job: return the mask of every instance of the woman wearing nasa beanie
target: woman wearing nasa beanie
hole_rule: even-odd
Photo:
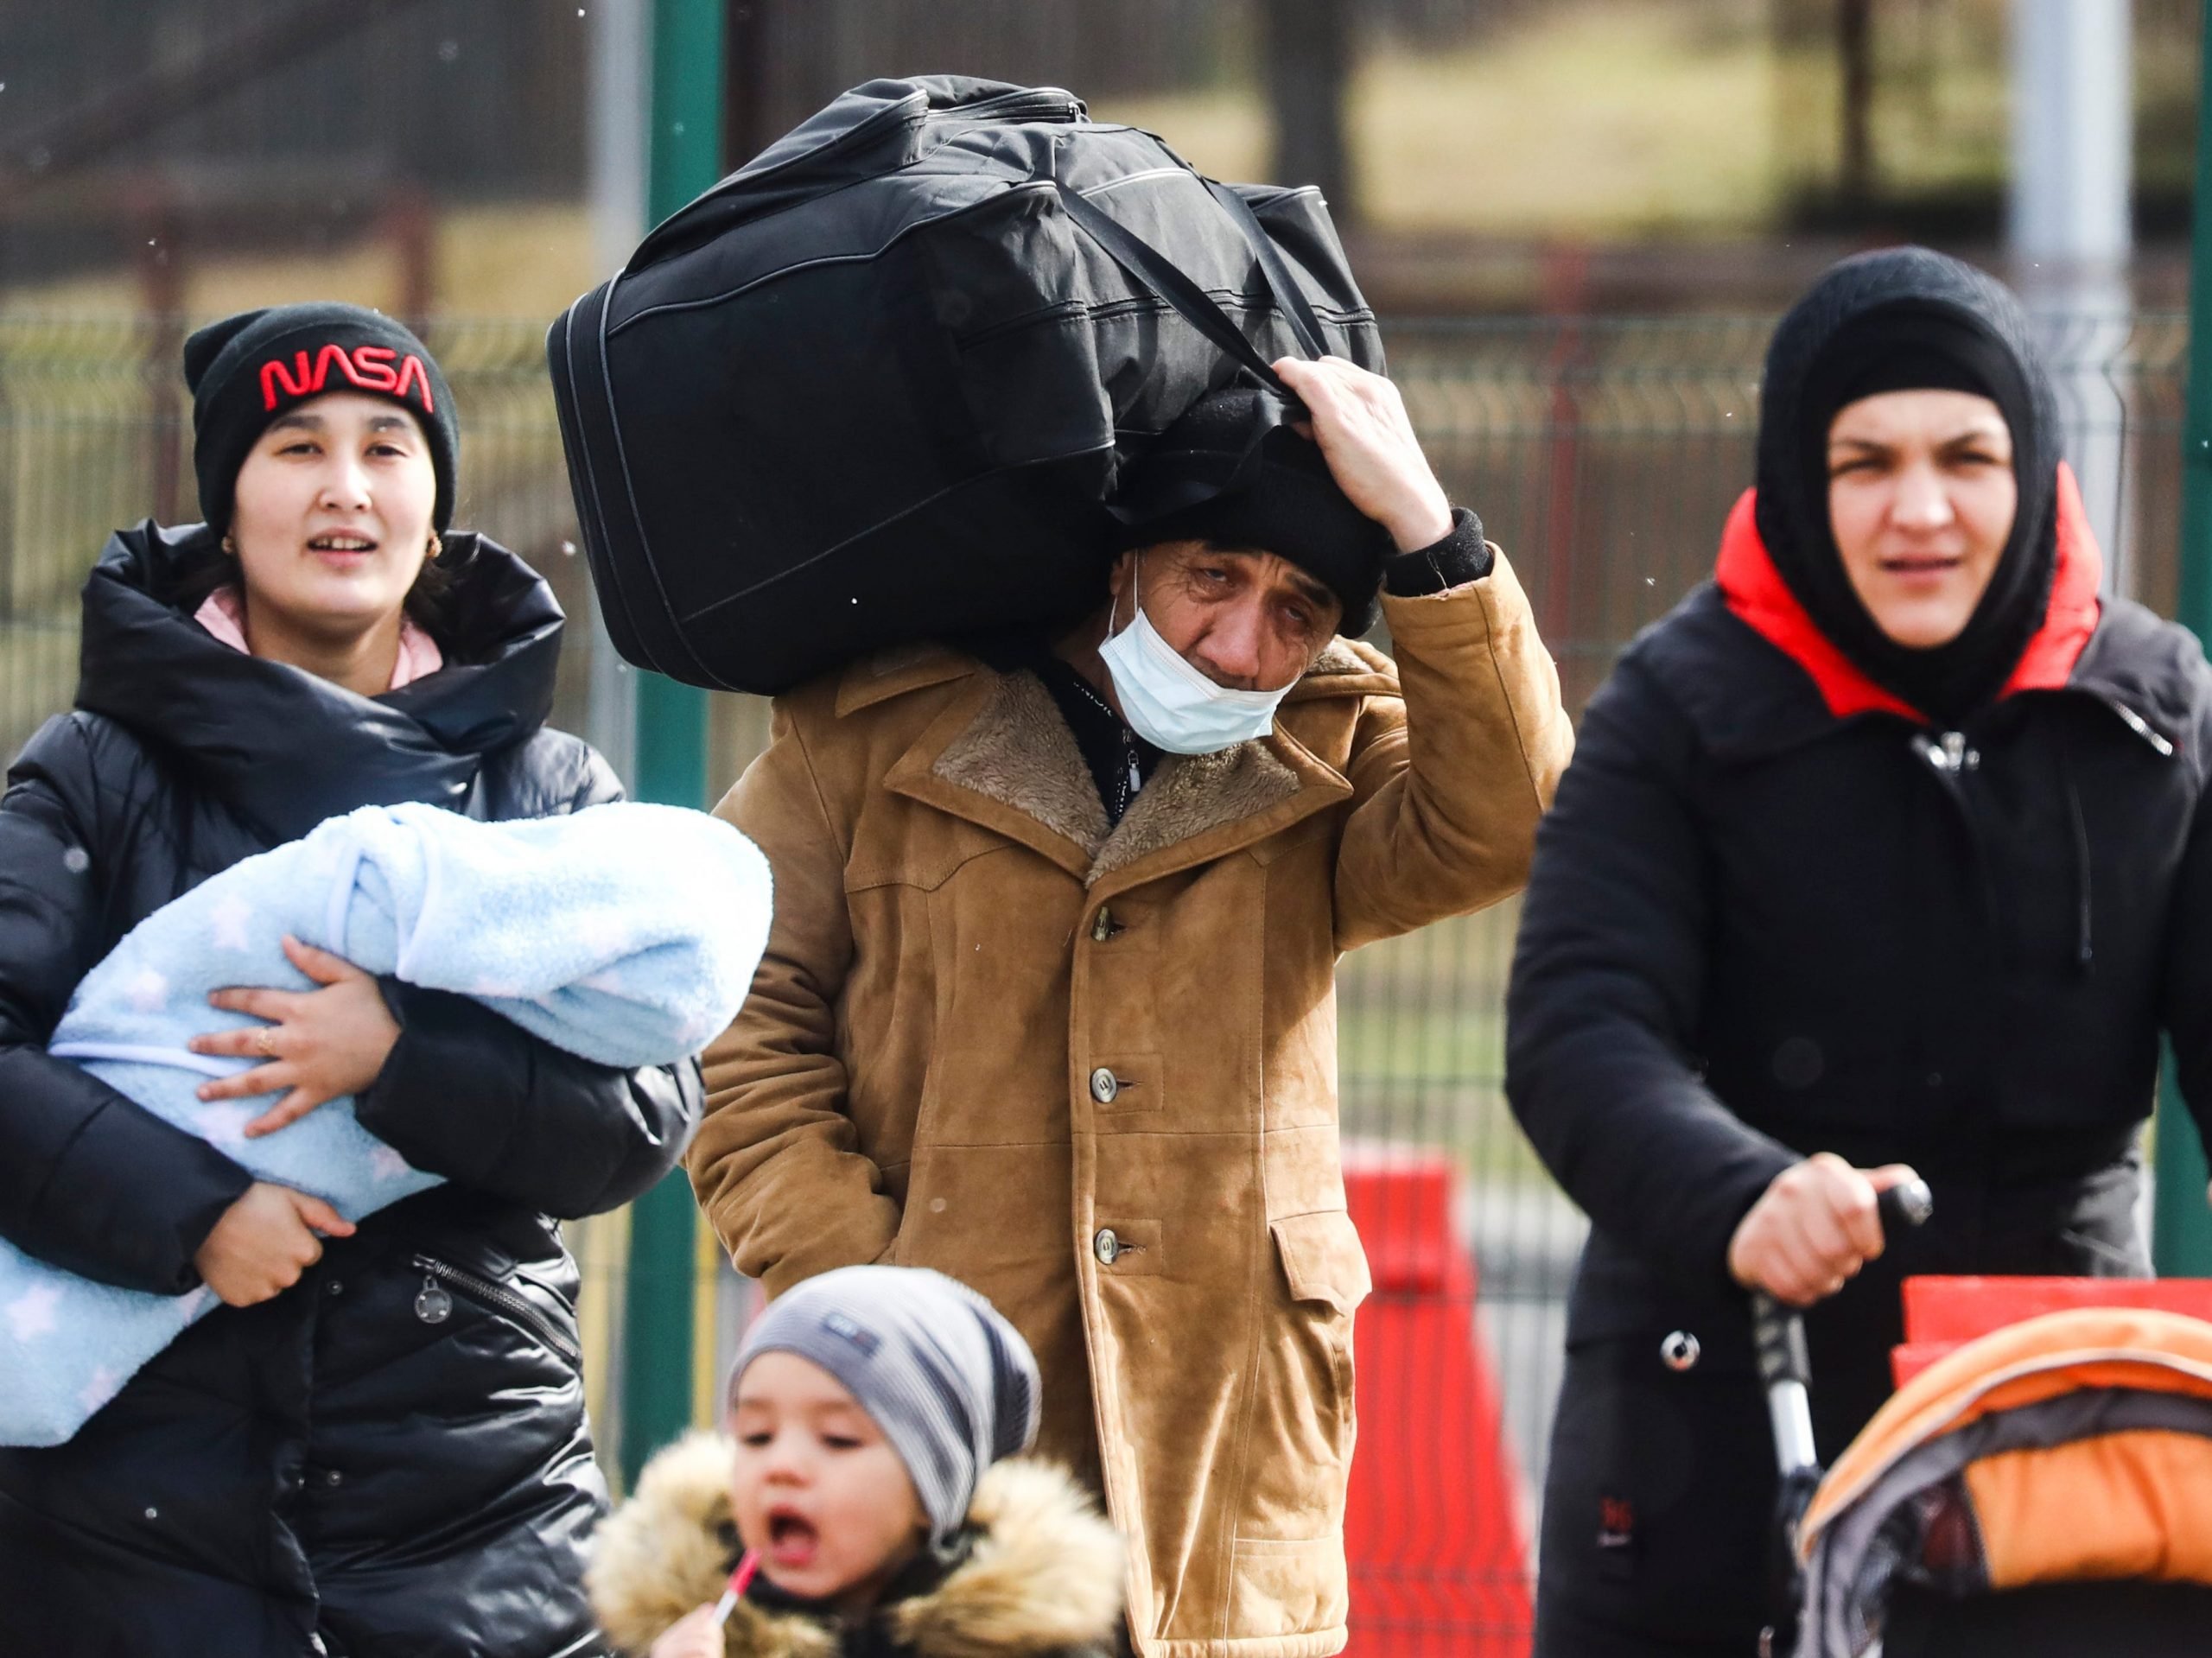
[[[459,435],[453,395],[422,341],[385,317],[347,305],[298,305],[238,315],[195,334],[185,346],[205,524],[118,531],[86,581],[77,704],[31,739],[0,797],[0,1237],[45,1261],[123,1288],[222,1301],[58,1447],[0,1450],[0,1649],[140,1658],[593,1654],[602,1649],[581,1591],[584,1540],[604,1509],[576,1369],[575,1269],[552,1222],[626,1203],[671,1166],[698,1109],[694,1067],[623,1072],[560,1053],[469,1000],[371,978],[334,955],[297,950],[308,990],[225,990],[219,1003],[256,1021],[193,1045],[228,1060],[201,1089],[257,1135],[344,1094],[366,1128],[445,1185],[351,1224],[310,1195],[253,1179],[218,1147],[178,1131],[44,1047],[78,978],[142,918],[214,873],[360,805],[423,800],[486,820],[552,816],[619,795],[615,778],[587,745],[546,727],[563,620],[549,588],[518,557],[451,524]]]

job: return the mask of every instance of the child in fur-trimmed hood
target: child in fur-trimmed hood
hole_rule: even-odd
[[[1123,1575],[1122,1541],[1074,1482],[1057,1467],[1014,1458],[1035,1436],[1037,1369],[1023,1339],[980,1295],[932,1271],[861,1266],[823,1274],[781,1297],[751,1330],[733,1367],[728,1400],[731,1437],[696,1433],[660,1452],[645,1469],[633,1497],[599,1530],[586,1583],[607,1636],[632,1658],[1060,1658],[1112,1653],[1119,1646]],[[742,1590],[723,1621],[716,1598],[734,1581]]]

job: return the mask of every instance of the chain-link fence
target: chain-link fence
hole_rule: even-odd
[[[1354,1210],[1368,1240],[1378,1289],[1361,1314],[1363,1442],[1351,1522],[1357,1623],[1398,1649],[1505,1652],[1525,1648],[1529,1531],[1559,1364],[1566,1290],[1583,1225],[1535,1162],[1502,1101],[1502,1001],[1515,918],[1510,905],[1357,953],[1340,973],[1341,1090]],[[1578,708],[1622,645],[1704,577],[1727,508],[1751,479],[1759,364],[1770,320],[1603,320],[1397,325],[1385,334],[1416,422],[1454,499],[1474,505],[1516,563]],[[188,413],[175,375],[181,328],[168,323],[0,317],[0,740],[11,750],[69,697],[74,670],[77,587],[110,528],[145,516],[189,517]],[[2121,587],[2170,611],[2177,545],[2183,319],[2164,314],[2052,321],[2048,349],[2088,499]],[[429,333],[464,414],[461,524],[486,531],[537,562],[579,617],[588,600],[536,322],[488,321],[442,325]],[[618,1426],[607,1390],[620,1337],[622,1236],[619,1221],[580,1228],[593,1394],[604,1442]],[[716,786],[734,778],[763,730],[759,704],[727,697],[716,711]],[[581,626],[571,635],[556,718],[572,729],[589,729],[590,639]],[[744,1299],[702,1284],[701,1339],[726,1353]]]

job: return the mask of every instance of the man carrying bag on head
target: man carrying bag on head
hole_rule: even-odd
[[[1023,1331],[1043,1368],[1041,1450],[1096,1487],[1130,1545],[1132,1642],[1147,1658],[1324,1658],[1346,1642],[1342,1516],[1353,1432],[1351,1322],[1370,1281],[1338,1167],[1333,969],[1341,951],[1496,902],[1517,890],[1573,737],[1525,597],[1472,513],[1447,505],[1389,382],[1338,359],[1274,365],[1305,410],[1239,386],[1205,397],[1133,467],[1114,505],[1127,526],[1090,619],[1070,632],[898,650],[779,697],[771,745],[716,810],[759,842],[777,873],[775,928],[750,1001],[705,1062],[710,1109],[687,1157],[698,1197],[740,1267],[778,1293],[818,1272],[866,1261],[936,1267],[977,1288]],[[1376,619],[1378,588],[1397,661],[1356,639]]]

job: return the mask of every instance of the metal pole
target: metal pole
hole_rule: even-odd
[[[601,277],[620,269],[648,225],[647,116],[651,93],[652,0],[594,0],[590,7],[592,61],[589,67],[588,182],[593,263],[595,273]]]
[[[2195,187],[2187,403],[2184,423],[2178,619],[2203,639],[2212,639],[2212,99],[2200,99]],[[2156,1127],[2156,1184],[2153,1228],[2154,1254],[2159,1273],[2171,1276],[2212,1276],[2212,1210],[2208,1210],[2206,1158],[2201,1140],[2177,1088],[2170,1059],[2164,1069]],[[2212,13],[2204,24],[2202,74],[2212,75]]]
[[[595,0],[589,9],[592,25],[588,173],[593,260],[595,275],[603,277],[620,269],[649,224],[647,193],[647,127],[651,98],[652,0]],[[635,777],[636,676],[620,657],[608,637],[594,582],[589,590],[591,643],[588,738],[626,781]]]
[[[632,1204],[631,1248],[627,1268],[621,1464],[629,1483],[652,1452],[683,1432],[692,1421],[694,1350],[693,1286],[697,1216],[688,1179],[679,1169]],[[647,207],[655,223],[667,217],[719,177],[723,35],[722,0],[653,0]],[[637,672],[634,792],[640,799],[693,807],[707,804],[707,701],[703,693],[652,673]]]
[[[2133,125],[2131,0],[2014,0],[2009,238],[2016,252],[2032,261],[2107,265],[2126,256],[2131,244],[2130,203]]]
[[[2107,590],[2126,594],[2136,586],[2125,512],[2124,403],[2110,370],[2128,352],[2133,327],[2130,289],[2133,75],[2130,0],[2013,0],[2009,240],[2013,276],[2036,319],[2060,404],[2063,447],[2078,477],[2090,523],[2107,557]]]

